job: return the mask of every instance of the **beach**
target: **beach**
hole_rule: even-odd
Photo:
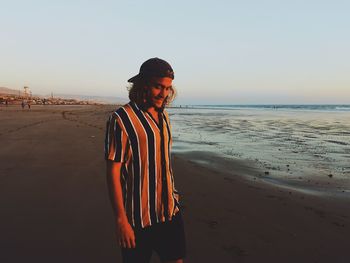
[[[188,252],[186,262],[349,262],[350,210],[348,156],[347,134],[340,135],[327,133],[334,125],[329,120],[336,120],[345,131],[349,125],[342,120],[348,115],[328,115],[329,127],[324,126],[321,119],[303,115],[302,121],[293,115],[296,126],[291,126],[280,113],[271,113],[268,117],[249,114],[232,117],[232,125],[222,126],[219,132],[234,132],[235,127],[239,132],[233,140],[218,136],[217,126],[221,123],[206,123],[203,129],[203,119],[194,119],[198,114],[194,111],[190,120],[184,117],[184,110],[169,109],[174,131],[173,155],[175,184],[181,195],[181,202],[186,231]],[[107,193],[103,145],[107,117],[117,106],[69,106],[33,105],[30,110],[14,106],[0,107],[0,185],[1,189],[0,246],[0,262],[120,262],[120,252],[114,235],[114,218]],[[311,144],[300,142],[300,134],[287,137],[288,132],[294,127],[304,126],[304,132],[312,136],[306,124],[321,126],[332,148],[313,140]],[[284,128],[285,136],[263,132],[265,126]],[[241,135],[250,139],[255,146],[254,150]],[[278,145],[276,149],[268,151],[270,143]],[[153,255],[152,262],[159,262],[157,257]],[[260,126],[250,125],[260,120]],[[294,153],[298,157],[289,162]],[[224,116],[220,112],[214,119]],[[203,136],[198,139],[192,136]],[[215,132],[212,138],[210,132]]]

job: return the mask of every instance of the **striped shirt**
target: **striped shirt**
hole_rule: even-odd
[[[159,222],[164,222],[170,220],[179,210],[179,197],[174,185],[174,180],[171,165],[171,146],[172,142],[171,133],[171,128],[168,115],[165,110],[159,114],[159,122],[158,124],[148,112],[141,110],[134,102],[130,102],[115,111],[110,117],[107,124],[105,143],[105,159],[121,163],[121,183],[123,191],[123,200],[127,218],[132,226],[144,228]]]

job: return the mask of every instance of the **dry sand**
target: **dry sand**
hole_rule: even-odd
[[[0,107],[0,208],[0,263],[21,262],[120,262],[120,253],[115,240],[113,217],[108,198],[105,176],[105,162],[103,158],[103,148],[105,121],[113,107],[101,106],[34,106],[29,110],[22,110],[17,107]],[[188,242],[188,256],[186,262],[350,262],[350,222],[349,199],[329,196],[316,196],[276,187],[254,180],[248,180],[243,176],[257,173],[248,162],[239,160],[228,162],[208,153],[193,152],[186,154],[175,154],[174,161],[175,182],[182,195],[183,212]],[[155,255],[152,262],[159,262]]]

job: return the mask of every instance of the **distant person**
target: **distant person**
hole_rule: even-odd
[[[31,105],[29,101],[27,104],[29,109],[31,109]]]
[[[5,102],[6,108],[8,105],[8,100],[6,98]]]
[[[142,64],[138,74],[127,81],[133,84],[129,90],[130,102],[116,110],[110,117],[107,123],[105,146],[105,157],[107,161],[107,181],[111,200],[116,219],[116,228],[118,241],[121,246],[123,263],[149,263],[153,250],[159,255],[162,262],[182,263],[186,253],[184,228],[179,203],[179,195],[175,188],[170,155],[172,137],[170,124],[168,115],[164,108],[175,98],[175,91],[172,85],[174,74],[172,67],[164,60],[157,58],[151,58]]]
[[[25,105],[25,102],[23,100],[21,104],[22,109],[24,109]]]

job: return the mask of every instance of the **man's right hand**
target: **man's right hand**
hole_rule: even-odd
[[[117,219],[116,227],[117,229],[117,237],[119,241],[120,246],[124,248],[135,248],[136,246],[134,231],[129,223],[127,219]]]

